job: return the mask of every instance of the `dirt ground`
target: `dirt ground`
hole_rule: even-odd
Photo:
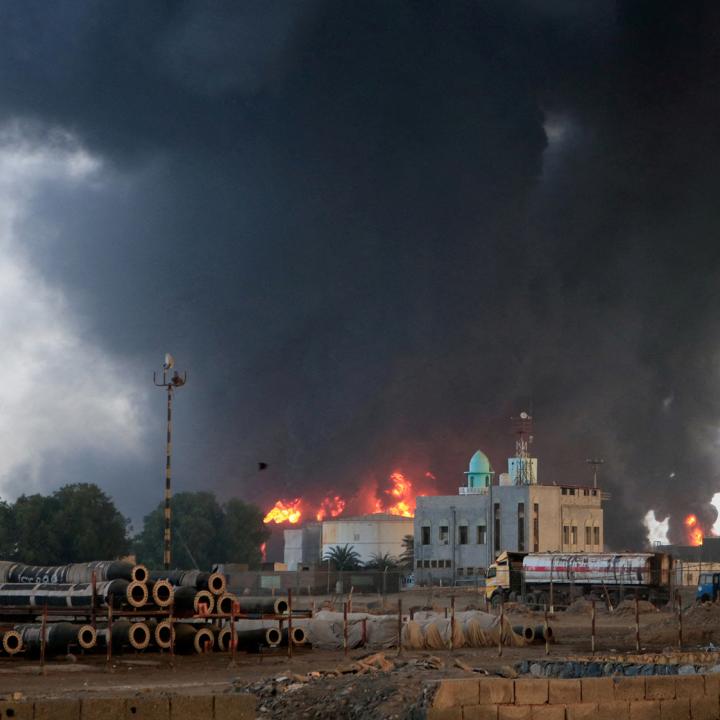
[[[31,699],[51,697],[85,697],[120,694],[135,696],[147,693],[216,693],[236,690],[253,692],[258,699],[258,718],[363,718],[368,720],[421,718],[436,681],[448,677],[467,677],[469,673],[513,676],[513,665],[520,660],[546,657],[544,644],[519,648],[483,648],[460,648],[453,651],[383,651],[385,669],[364,668],[356,663],[376,653],[366,647],[348,652],[305,649],[296,650],[290,660],[284,648],[253,655],[238,653],[235,665],[227,655],[217,653],[206,656],[174,656],[152,652],[117,656],[109,668],[102,655],[64,657],[47,662],[44,675],[36,661],[0,658],[0,693],[6,696],[19,692]],[[556,636],[548,657],[564,658],[591,653],[589,606],[581,602],[548,618]],[[635,652],[635,619],[634,602],[610,612],[598,605],[596,620],[596,648],[598,652]],[[686,650],[720,643],[720,606],[686,607],[683,618],[683,640]],[[640,618],[642,651],[659,652],[677,644],[677,619],[671,610],[658,611],[643,603]],[[451,591],[413,591],[401,594],[405,614],[412,607],[433,608],[442,613],[450,604]],[[509,605],[506,613],[513,624],[534,626],[543,623],[544,613]],[[457,611],[470,607],[483,608],[482,600],[473,591],[454,592]],[[370,605],[378,613],[381,599],[359,596],[354,599],[355,611]],[[397,597],[387,598],[384,606],[397,612]]]

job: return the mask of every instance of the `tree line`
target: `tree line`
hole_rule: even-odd
[[[139,561],[154,569],[162,566],[163,502],[145,517],[143,531],[132,537],[130,521],[121,514],[110,497],[92,482],[65,485],[50,495],[33,494],[20,496],[14,503],[0,501],[0,559],[21,561],[29,564],[54,565],[102,559],[113,559],[134,553]],[[177,494],[172,500],[173,518],[173,563],[174,567],[208,569],[212,563],[238,562],[257,567],[261,560],[260,545],[268,539],[270,532],[264,524],[262,511],[256,506],[234,499],[221,504],[212,492],[186,492]]]

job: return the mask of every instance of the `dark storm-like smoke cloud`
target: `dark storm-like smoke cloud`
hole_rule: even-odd
[[[639,520],[650,507],[680,523],[683,514],[702,508],[717,487],[716,438],[717,212],[717,63],[712,42],[719,20],[708,3],[624,2],[587,9],[574,2],[519,3],[155,3],[129,8],[121,3],[7,3],[0,10],[6,40],[0,48],[0,113],[40,127],[66,126],[115,170],[118,182],[83,199],[49,188],[38,210],[55,222],[61,237],[36,253],[37,264],[71,290],[107,348],[151,364],[168,348],[193,371],[177,424],[178,482],[266,503],[281,495],[349,493],[362,478],[387,475],[397,464],[434,472],[446,492],[460,485],[468,456],[481,445],[500,471],[513,446],[508,419],[531,400],[542,480],[583,484],[589,478],[585,457],[604,455],[603,483],[614,496],[608,507],[607,538],[618,547],[640,543],[644,535]],[[271,463],[260,487],[253,469],[257,458]]]

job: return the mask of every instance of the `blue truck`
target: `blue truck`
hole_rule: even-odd
[[[696,594],[696,601],[701,602],[711,602],[716,600],[720,591],[720,573],[700,573],[698,583]]]

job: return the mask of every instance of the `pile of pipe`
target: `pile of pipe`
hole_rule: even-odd
[[[152,647],[192,652],[204,652],[215,647],[230,649],[227,629],[211,625],[205,616],[215,613],[230,614],[238,609],[237,597],[227,592],[227,580],[223,574],[194,571],[163,571],[150,573],[144,565],[121,561],[97,561],[56,566],[39,566],[0,560],[0,655],[14,655],[24,652],[30,655],[58,655],[78,650],[107,649],[110,644],[114,653],[128,649],[139,651]],[[88,618],[95,617],[95,626],[72,621],[73,617]],[[185,622],[184,618],[200,618],[201,622]],[[45,614],[45,632],[43,637],[41,618]],[[67,607],[67,616],[61,611]]]

